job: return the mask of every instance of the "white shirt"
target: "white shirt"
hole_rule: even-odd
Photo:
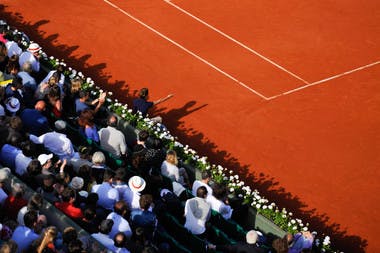
[[[97,233],[90,235],[94,238],[108,249],[112,251],[114,247],[114,243],[113,239],[109,238],[109,236],[101,233]]]
[[[196,197],[186,201],[185,208],[185,215],[186,221],[184,225],[184,227],[188,229],[192,234],[198,235],[204,233],[206,229],[205,225],[207,220],[210,218],[211,214],[211,209],[210,204],[205,201],[207,200],[197,197]]]
[[[14,240],[18,246],[18,248],[17,252],[19,253],[23,252],[30,246],[33,241],[39,238],[39,235],[29,228],[25,226],[21,225],[22,226],[18,226],[13,233],[12,238],[12,240]]]
[[[40,68],[40,64],[38,60],[37,60],[33,54],[27,51],[25,51],[20,55],[19,60],[19,64],[21,68],[25,62],[28,61],[30,62],[32,66],[32,70],[35,72],[39,72]]]
[[[94,192],[98,194],[99,198],[97,204],[108,210],[113,210],[114,206],[115,203],[120,200],[119,196],[119,192],[115,189],[107,182],[103,182],[102,184],[94,185],[92,188],[91,192]]]
[[[161,166],[161,174],[170,178],[174,181],[179,182],[179,178],[180,178],[179,174],[179,170],[177,166],[166,161],[164,161]]]
[[[60,133],[53,131],[54,132],[49,132],[38,137],[34,135],[30,134],[30,140],[35,143],[38,144],[43,144],[48,150],[56,155],[61,159],[70,159],[74,157],[79,157],[78,153],[74,152],[73,146],[71,140],[67,138],[65,134]]]
[[[107,128],[103,128],[99,130],[98,135],[99,133],[100,144],[104,149],[118,157],[123,154],[123,155],[126,154],[127,147],[124,134],[120,131],[113,127],[109,126]]]
[[[0,206],[2,206],[7,198],[8,196],[2,188],[0,186]]]
[[[20,48],[16,42],[12,41],[7,41],[5,45],[6,45],[8,52],[8,57],[13,57],[11,56],[16,55],[18,56],[22,53],[22,49]]]
[[[22,153],[20,153],[16,156],[15,161],[15,172],[19,175],[21,176],[27,172],[27,168],[29,164],[32,160],[32,158],[28,157],[27,157]]]
[[[114,212],[111,212],[107,217],[106,219],[112,219],[114,223],[111,232],[109,233],[109,237],[112,238],[119,232],[123,232],[129,239],[132,235],[132,231],[130,226],[127,220],[118,214]]]
[[[216,211],[222,215],[224,219],[230,219],[232,215],[233,210],[231,207],[231,206],[225,204],[223,201],[219,200],[213,196],[211,196],[207,198],[207,202],[210,203],[212,209]]]

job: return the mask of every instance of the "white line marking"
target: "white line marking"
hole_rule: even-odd
[[[262,94],[256,91],[237,79],[231,75],[225,72],[219,68],[209,62],[181,45],[148,25],[133,16],[116,5],[107,0],[103,0],[105,2],[122,13],[141,25],[150,30],[158,35],[186,52],[201,61],[214,69],[247,89],[265,100],[268,100],[268,98]]]
[[[225,33],[211,25],[192,14],[176,5],[169,0],[164,0],[166,3],[170,5],[184,13],[213,30],[218,33],[230,40],[259,57],[268,62],[299,80],[306,84],[309,84],[309,82],[303,79],[297,75],[281,66],[273,61],[254,50],[250,48],[241,42],[237,40]]]
[[[267,98],[267,100],[271,100],[281,96],[283,96],[302,90],[306,88],[320,84],[325,83],[329,81],[358,71],[380,64],[380,61],[377,61],[354,69],[326,78],[309,84],[307,85],[296,88],[280,94]]]

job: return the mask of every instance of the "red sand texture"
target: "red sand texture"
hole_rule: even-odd
[[[233,166],[234,170],[244,172],[243,167],[248,167],[262,193],[308,220],[321,231],[331,235],[338,248],[347,252],[380,252],[380,247],[376,240],[376,231],[380,222],[379,214],[380,114],[380,64],[268,101],[264,100],[182,49],[143,26],[102,0],[84,1],[16,1],[4,0],[2,13],[12,25],[22,28],[51,55],[62,57],[70,64],[99,81],[99,85],[109,90],[118,91],[115,95],[123,101],[130,102],[133,92],[145,86],[150,88],[152,100],[174,92],[176,96],[158,107],[168,127],[185,143],[189,143],[201,153],[209,155],[212,161]],[[207,1],[194,0],[190,1],[176,0],[174,3],[311,83],[372,63],[380,61],[380,12],[376,1],[288,1],[284,2],[243,0]],[[268,97],[305,85],[304,83],[164,2],[159,0],[111,0],[115,5],[245,84]]]

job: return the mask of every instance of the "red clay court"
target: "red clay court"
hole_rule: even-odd
[[[172,133],[215,162],[240,172],[252,180],[263,195],[301,216],[306,221],[310,220],[313,228],[330,235],[337,248],[347,252],[380,252],[380,246],[376,241],[379,219],[380,111],[380,12],[377,1],[250,1],[151,0],[35,1],[16,1],[4,0],[1,17],[28,34],[32,39],[40,44],[48,54],[64,58],[67,63],[95,79],[100,86],[113,91],[121,101],[130,102],[135,91],[145,86],[150,87],[152,100],[174,92],[174,98],[160,105],[157,112],[161,114]]]

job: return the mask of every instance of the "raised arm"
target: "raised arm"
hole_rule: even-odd
[[[170,94],[165,97],[159,99],[153,102],[154,105],[156,105],[165,101],[169,99],[174,96],[174,94]]]

